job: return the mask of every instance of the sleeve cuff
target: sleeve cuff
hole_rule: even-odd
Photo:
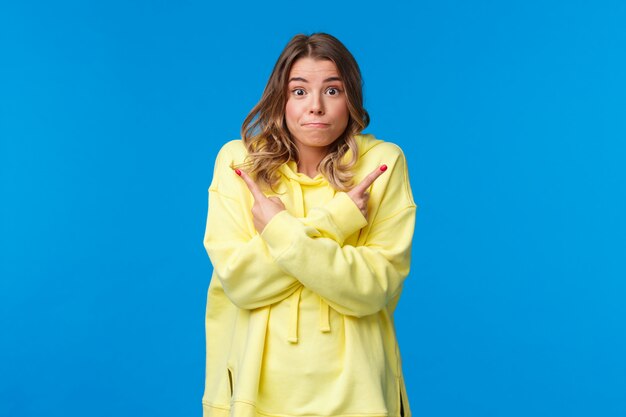
[[[294,243],[294,237],[298,230],[303,228],[304,226],[299,220],[291,215],[287,210],[283,210],[270,219],[261,233],[260,236],[266,243],[272,257],[277,261]]]
[[[342,240],[345,240],[349,236],[366,226],[369,223],[361,211],[351,198],[344,192],[338,192],[333,199],[332,199],[322,208],[328,212],[331,219],[337,228],[337,229],[342,235]]]

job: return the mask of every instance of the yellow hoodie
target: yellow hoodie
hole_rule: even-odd
[[[393,314],[409,269],[416,208],[411,191],[405,157],[397,145],[377,139],[370,135],[356,135],[360,157],[354,171],[356,184],[382,163],[389,167],[371,186],[367,220],[346,192],[336,192],[321,174],[313,178],[297,172],[296,162],[291,161],[280,166],[281,180],[274,195],[280,197],[286,208],[271,219],[260,235],[255,229],[251,212],[254,200],[244,181],[233,172],[229,165],[243,162],[247,152],[241,140],[227,142],[217,155],[212,183],[209,188],[209,206],[204,244],[214,269],[208,292],[206,315],[206,384],[202,402],[205,417],[317,416],[384,417],[411,417],[393,322]]]

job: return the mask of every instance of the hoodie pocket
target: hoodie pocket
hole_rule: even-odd
[[[406,389],[403,378],[397,378],[398,386],[398,408],[400,417],[411,417],[408,409],[408,401],[407,396]]]
[[[229,391],[229,397],[232,399],[234,391],[234,386],[233,373],[231,369],[229,368],[227,368],[228,375]]]

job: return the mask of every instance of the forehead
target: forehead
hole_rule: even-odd
[[[288,78],[299,77],[304,78],[310,81],[319,78],[323,79],[331,77],[340,77],[335,63],[329,60],[322,60],[305,57],[297,60],[293,65]]]

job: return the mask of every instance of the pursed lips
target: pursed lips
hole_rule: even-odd
[[[319,122],[307,122],[309,123],[305,123],[301,124],[304,126],[315,127],[326,127],[330,125],[331,124]]]

